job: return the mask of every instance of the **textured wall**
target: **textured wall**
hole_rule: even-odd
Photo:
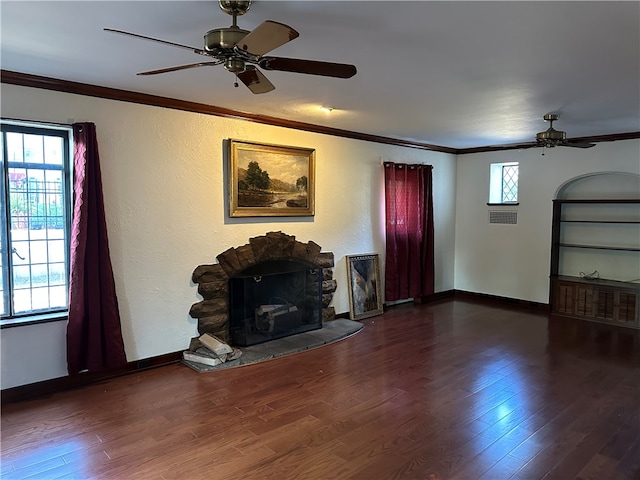
[[[201,298],[190,278],[195,266],[214,262],[218,253],[245,243],[247,239],[273,231],[282,231],[302,242],[314,241],[335,255],[334,278],[339,282],[333,302],[337,314],[349,311],[344,255],[378,252],[384,258],[382,175],[381,157],[389,161],[434,164],[434,196],[436,223],[436,291],[453,289],[453,253],[455,197],[455,157],[451,155],[353,140],[179,111],[2,84],[1,116],[18,119],[56,122],[89,121],[96,123],[100,151],[111,252],[121,313],[126,353],[129,361],[183,350],[196,332],[196,320],[189,316],[190,306]],[[227,138],[316,148],[316,213],[314,217],[266,218],[229,218],[226,207],[226,161],[222,143]],[[59,329],[46,339],[40,337],[36,326],[25,330],[21,327],[1,330],[2,345],[12,343],[12,351],[24,351],[24,357],[2,355],[2,388],[24,384],[65,375],[65,366],[58,353],[64,342]],[[47,367],[27,362],[32,348],[40,349],[51,362]]]
[[[455,270],[455,285],[456,289],[544,303],[548,303],[551,241],[552,201],[559,187],[572,178],[594,172],[613,171],[640,173],[640,140],[627,140],[611,143],[601,143],[590,149],[560,147],[546,150],[545,156],[541,156],[541,149],[534,149],[459,155],[457,163],[457,183]],[[487,207],[490,164],[513,161],[520,162],[519,187],[519,206]],[[497,225],[488,223],[488,210],[517,211],[518,225]]]

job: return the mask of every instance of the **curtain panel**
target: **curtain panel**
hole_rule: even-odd
[[[108,243],[96,130],[94,123],[78,123],[73,125],[74,147],[73,183],[74,197],[71,238],[69,294],[69,316],[67,328],[67,361],[69,374],[76,374],[83,371],[95,372],[123,368],[127,363],[123,343],[118,305]]]
[[[432,165],[403,164],[384,162],[385,193],[386,241],[385,276],[385,301],[391,301],[410,298],[417,298],[434,293],[434,238],[432,180]]]

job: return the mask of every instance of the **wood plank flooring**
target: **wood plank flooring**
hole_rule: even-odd
[[[640,377],[638,335],[616,332],[594,324],[566,321],[550,322],[545,314],[452,298],[432,304],[394,306],[382,316],[367,319],[363,331],[338,343],[260,364],[200,374],[178,363],[38,399],[7,405],[2,409],[1,479],[367,479],[486,479],[640,479]]]

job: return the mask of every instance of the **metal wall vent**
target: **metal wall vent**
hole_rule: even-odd
[[[489,211],[489,224],[517,224],[517,211]]]

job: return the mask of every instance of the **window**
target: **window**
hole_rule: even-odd
[[[511,162],[507,163],[499,163],[491,164],[490,171],[490,181],[489,204],[514,204],[518,202],[518,188],[519,166],[518,162]]]
[[[0,322],[6,324],[15,319],[27,319],[33,315],[66,311],[68,300],[70,190],[70,140],[73,130],[62,127],[36,127],[18,123],[8,123],[3,121],[1,127],[2,167],[0,171],[1,224],[0,229],[1,268],[0,289]]]

